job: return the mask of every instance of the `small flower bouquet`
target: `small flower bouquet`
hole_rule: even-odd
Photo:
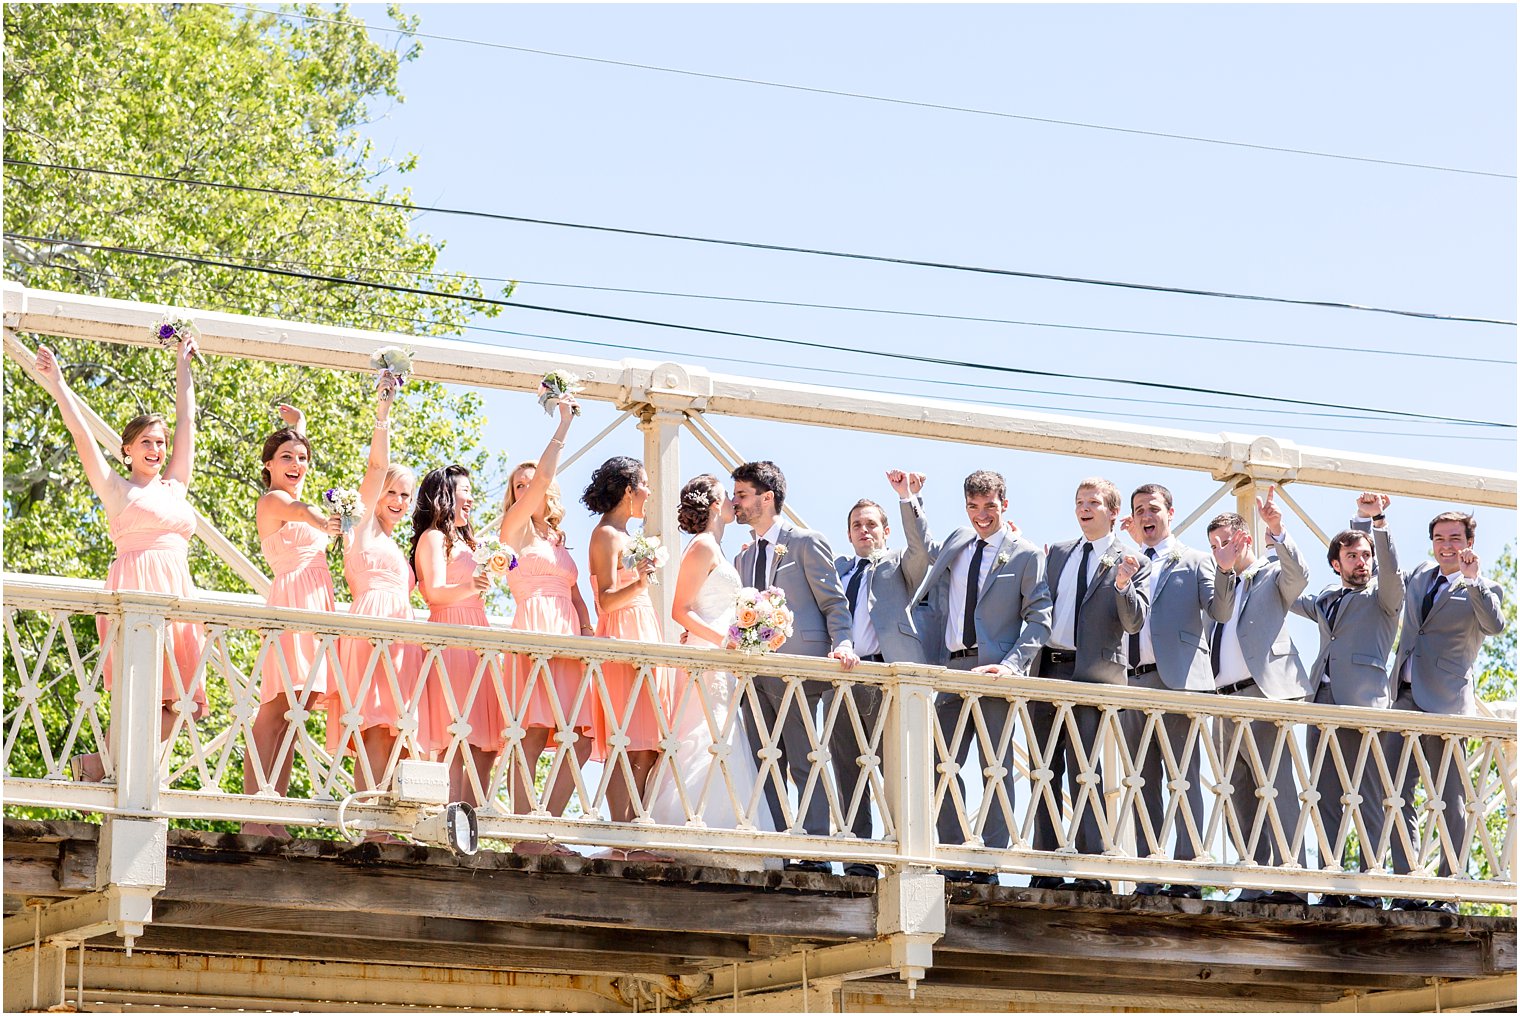
[[[736,611],[734,621],[729,628],[723,647],[749,653],[765,653],[778,651],[793,633],[794,614],[786,605],[785,593],[774,587],[759,592],[752,587],[744,587],[736,596]]]
[[[352,533],[355,522],[362,517],[365,509],[357,489],[335,487],[324,491],[323,499],[331,511],[339,515],[343,534]]]
[[[174,351],[187,338],[200,339],[200,332],[192,320],[165,314],[152,328],[153,337],[164,349]]]
[[[518,566],[519,560],[514,548],[494,537],[487,536],[478,542],[475,554],[477,564],[476,571],[485,573],[491,576],[493,580],[500,580],[505,578],[509,572]]]
[[[553,415],[555,401],[568,394],[575,395],[585,390],[579,376],[567,371],[555,370],[544,375],[540,383],[538,401],[547,415]],[[579,416],[581,411],[579,405],[572,408],[573,416]]]
[[[404,386],[407,376],[412,372],[412,353],[399,346],[388,346],[377,350],[371,357],[371,367],[378,371],[376,387],[382,398],[389,399],[393,398],[396,390]]]
[[[622,560],[623,567],[631,569],[636,568],[645,561],[653,561],[657,569],[665,566],[669,557],[668,551],[658,536],[647,536],[642,534],[633,538],[624,552]],[[654,585],[658,582],[657,573],[650,575],[649,582]]]

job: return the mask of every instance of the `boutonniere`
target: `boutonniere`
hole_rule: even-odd
[[[774,551],[775,556],[778,561],[786,556],[789,552],[788,548],[783,544],[778,543],[775,548]]]
[[[1111,551],[1102,555],[1099,560],[1099,565],[1106,568],[1113,567],[1117,564],[1118,556]]]
[[[885,557],[887,552],[884,550],[873,550],[868,556],[869,565],[876,566]]]
[[[1240,582],[1246,582],[1252,579],[1265,567],[1265,561],[1257,561],[1239,575]]]
[[[1003,550],[996,556],[995,563],[995,567],[1002,567],[1012,560],[1012,555],[1008,550]]]

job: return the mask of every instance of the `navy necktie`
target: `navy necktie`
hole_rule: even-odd
[[[963,623],[962,643],[967,650],[976,648],[977,642],[975,615],[979,593],[980,575],[984,551],[988,545],[986,540],[978,539],[976,546],[971,558],[967,574]]]
[[[1088,566],[1093,547],[1090,542],[1084,541],[1078,569],[1073,627],[1073,643],[1074,647],[1079,636],[1081,611],[1088,589]]]
[[[1129,639],[1129,666],[1133,668],[1140,665],[1141,649],[1141,641],[1139,632],[1130,634]],[[1155,548],[1145,548],[1144,553],[1149,560],[1154,561],[1156,554]]]
[[[1438,573],[1424,599],[1422,604],[1420,620],[1422,624],[1427,620],[1435,602],[1448,581],[1443,573]]]
[[[1337,620],[1339,611],[1345,596],[1350,591],[1344,588],[1335,592],[1332,597],[1326,613],[1327,626],[1333,630]]]
[[[846,590],[849,607],[852,618],[855,614],[864,575],[869,566],[869,559],[862,558],[858,560],[850,579]]]
[[[767,548],[768,542],[765,538],[758,541],[753,576],[753,585],[756,590],[764,590],[767,586]]]

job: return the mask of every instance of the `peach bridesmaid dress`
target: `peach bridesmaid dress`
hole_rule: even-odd
[[[512,630],[574,637],[581,632],[571,593],[578,579],[578,570],[572,555],[560,545],[537,538],[518,553],[519,565],[507,573],[507,581],[516,605]],[[584,665],[577,659],[551,659],[547,662],[548,684],[554,690],[561,713],[571,728],[583,735],[592,734],[595,689],[587,687],[580,708],[571,714],[583,679]],[[532,694],[523,713],[522,726],[558,729],[543,673],[535,675],[532,655],[513,654],[514,708],[520,708],[532,677]]]
[[[413,644],[391,642],[386,653],[395,672],[395,688],[384,657],[376,658],[365,689],[365,677],[378,650],[367,638],[340,638],[338,654],[349,705],[360,715],[359,731],[382,726],[399,733],[401,716],[415,700],[420,668],[420,648]],[[383,535],[368,538],[358,537],[345,556],[344,574],[352,596],[351,615],[404,620],[414,619],[408,596],[415,583],[407,557],[392,537]],[[343,725],[340,718],[344,711],[343,700],[336,685],[329,693],[329,750],[335,750]]]
[[[658,750],[660,737],[656,702],[664,710],[672,678],[668,668],[653,668],[641,686],[624,734],[629,738],[627,751]],[[646,588],[624,607],[599,614],[596,633],[598,637],[659,643],[664,641],[659,619]],[[608,662],[601,667],[609,701],[616,716],[609,716],[601,705],[595,710],[596,728],[596,749],[598,756],[605,758],[610,737],[629,711],[629,703],[639,671],[634,664]],[[625,585],[637,578],[634,570],[619,567],[617,577],[619,585]]]
[[[424,692],[427,703],[427,726],[419,736],[421,747],[429,753],[443,753],[454,738],[448,728],[455,719],[443,690],[441,677],[445,677],[453,696],[454,709],[464,713],[470,729],[465,739],[471,746],[494,752],[503,744],[504,714],[497,682],[503,678],[500,653],[487,653],[485,669],[469,709],[465,709],[476,673],[481,664],[481,655],[477,650],[459,646],[445,648],[440,653],[444,674],[440,676],[436,667],[427,675],[428,686]],[[445,606],[430,606],[429,622],[489,627],[483,599],[477,594]],[[476,569],[474,553],[463,540],[454,543],[447,565],[446,583],[467,585]]]
[[[304,522],[288,522],[261,541],[262,551],[274,574],[267,602],[269,606],[313,610],[334,611],[336,606],[333,581],[326,557],[330,537],[326,532]],[[317,659],[318,637],[312,634],[290,631],[280,635],[279,640],[291,683],[297,693],[317,692],[312,708],[323,708],[328,687],[326,661]],[[261,704],[285,695],[279,658],[271,647],[262,667]]]
[[[110,522],[109,534],[118,554],[110,565],[104,587],[107,591],[134,590],[190,597],[198,595],[188,568],[188,545],[197,527],[197,516],[188,501],[186,486],[175,480],[163,479],[129,491],[126,507]],[[202,624],[171,621],[167,626],[167,650],[160,697],[166,703],[179,699],[169,657],[177,667],[182,685],[193,690],[196,719],[208,712],[204,682],[196,680],[196,672],[206,638]],[[108,650],[103,672],[105,688],[112,688],[114,663]],[[102,640],[106,639],[107,618],[97,618],[97,631]]]

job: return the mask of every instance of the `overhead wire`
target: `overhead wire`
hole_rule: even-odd
[[[696,353],[498,328],[470,323],[458,326],[468,331],[542,340],[576,346],[604,348],[627,352],[639,352],[662,356],[688,356],[701,361],[739,364],[754,368],[755,360],[701,352]],[[1088,411],[1115,418],[1171,421],[1199,425],[1237,426],[1239,421],[1114,410],[971,398],[960,400],[972,404],[1050,412],[1061,414]],[[1329,433],[1372,434],[1394,437],[1513,443],[1516,437],[1489,437],[1464,434],[1452,435],[1373,429],[1333,427],[1294,423],[1290,427],[1296,430]],[[830,375],[987,390],[1055,395],[1037,390],[848,370],[829,369]],[[364,313],[377,318],[426,327],[437,327],[437,322],[369,309]],[[1244,407],[1235,411],[1255,414],[1280,413],[1296,416],[1332,417],[1353,420],[1369,418],[1320,413],[1303,413]],[[1123,397],[1060,392],[1060,397],[1126,403],[1148,401]],[[802,365],[772,363],[764,365],[773,369],[816,376],[818,369]],[[217,287],[198,280],[185,280],[179,283],[214,296],[223,295]],[[73,265],[58,268],[91,276],[111,278],[106,273]],[[1151,402],[1155,404],[1174,406],[1193,406],[1199,409],[1225,409],[1229,407],[1176,402]],[[500,344],[475,341],[463,336],[460,340],[494,350]],[[876,391],[872,394],[892,395],[904,393]]]
[[[640,237],[717,245],[743,249],[799,254],[856,261],[1102,287],[1176,295],[1248,301],[1383,314],[1436,321],[1514,326],[1516,321],[1470,315],[1454,315],[1334,301],[1282,297],[1008,269],[813,248],[544,219],[468,209],[418,205],[375,198],[221,182],[110,169],[6,158],[4,164],[237,191],[395,209],[413,213],[432,213]]]
[[[310,22],[340,25],[412,37],[589,63],[711,80],[902,106],[1197,143],[1372,164],[1512,180],[1517,178],[1515,174],[1247,142],[1016,113],[1006,111],[916,100],[701,71],[513,45],[486,40],[444,35],[341,19],[320,17],[293,11],[271,11],[250,5],[223,3],[224,7],[275,16],[300,18]]]
[[[282,277],[361,287],[385,291],[462,301],[523,310],[534,310],[606,321],[626,322],[711,335],[727,336],[830,351],[838,354],[840,348],[825,344],[718,329],[705,329],[696,325],[682,325],[645,319],[553,307],[546,307],[466,294],[450,294],[414,286],[399,286],[393,283],[374,283],[331,275],[317,275],[258,265],[244,265],[145,249],[47,237],[24,236],[20,234],[5,233],[11,239],[39,243],[64,243],[89,249],[100,249],[175,262],[275,275]],[[1412,420],[1431,420],[1440,423],[1458,423],[1515,430],[1515,424],[1455,417],[1442,417],[1397,409],[1367,408],[1363,406],[1329,406],[1325,403],[1264,395],[1172,383],[1090,376],[977,363],[970,360],[950,360],[882,350],[870,350],[869,355],[951,367],[1016,374],[1065,380],[1083,380],[1087,382],[1113,383],[1188,392],[1264,402],[1309,406],[1316,408],[1339,408]]]
[[[1124,335],[1147,336],[1266,347],[1440,360],[1446,362],[1470,362],[1514,366],[1518,361],[1488,357],[1466,356],[1444,352],[1434,353],[1352,346],[1328,346],[1323,343],[1298,343],[1284,341],[1026,320],[885,308],[879,308],[710,294],[704,294],[477,275],[461,272],[422,271],[404,266],[376,266],[216,252],[218,256],[266,264],[335,269],[347,274],[358,272],[473,281],[479,283],[506,283],[512,286],[538,286],[585,291],[805,309],[825,310],[988,324],[997,324]],[[143,247],[156,252],[185,254],[193,252]]]

